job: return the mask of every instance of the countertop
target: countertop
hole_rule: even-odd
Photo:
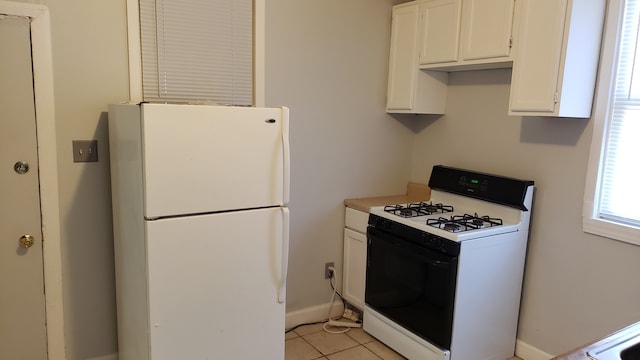
[[[357,210],[365,212],[369,212],[371,207],[376,206],[390,205],[399,204],[429,200],[430,196],[430,189],[424,184],[409,182],[407,185],[407,194],[386,196],[350,199],[344,200],[344,205]]]
[[[551,360],[580,360],[591,359],[587,354],[588,352],[608,343],[613,343],[624,337],[625,337],[632,333],[640,331],[640,322],[637,323],[628,326],[605,337],[601,339],[586,344],[554,358]]]

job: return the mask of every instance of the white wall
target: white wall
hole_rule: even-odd
[[[285,105],[291,108],[292,179],[291,198],[291,241],[287,299],[287,312],[329,302],[331,292],[329,282],[323,278],[324,262],[333,261],[341,275],[344,216],[343,199],[405,192],[409,171],[413,132],[384,113],[392,0],[319,0],[309,1],[287,0],[268,0],[267,4],[266,53],[266,101],[269,106]]]
[[[632,322],[640,321],[640,283],[636,280],[640,270],[640,247],[630,245],[583,233],[581,226],[582,204],[588,154],[592,132],[593,119],[569,119],[507,116],[510,70],[492,70],[457,73],[451,73],[446,115],[435,121],[428,119],[416,120],[416,126],[424,128],[416,135],[411,176],[412,180],[422,180],[430,171],[432,165],[439,163],[535,180],[536,191],[526,270],[518,338],[526,343],[551,354],[559,354],[604,335]]]

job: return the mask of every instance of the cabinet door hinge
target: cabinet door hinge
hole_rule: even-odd
[[[558,92],[555,92],[554,95],[554,103],[558,103],[559,101],[559,96]]]
[[[511,49],[513,45],[513,37],[512,35],[509,39],[509,48]]]

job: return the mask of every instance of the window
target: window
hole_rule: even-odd
[[[611,0],[609,5],[601,60],[594,126],[585,192],[584,221],[584,231],[640,245],[640,158],[640,87],[640,44],[639,40],[640,0]]]
[[[263,106],[264,60],[264,0],[127,0],[128,28],[131,102],[143,101],[185,103],[201,102],[243,106]]]

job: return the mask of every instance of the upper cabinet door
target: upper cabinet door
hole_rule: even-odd
[[[396,113],[443,114],[445,109],[448,78],[448,74],[443,72],[420,71],[418,64],[419,34],[419,2],[415,1],[393,6],[392,17],[391,42],[390,51],[387,102],[387,112]]]
[[[590,118],[595,85],[606,4],[606,0],[518,0],[518,11],[522,12],[516,45],[512,79],[509,114],[524,116],[542,116]]]
[[[420,10],[421,14],[420,23],[420,68],[449,71],[490,68],[511,67],[512,56],[511,51],[512,30],[514,22],[515,0],[428,0],[421,2]]]
[[[458,60],[458,56],[461,12],[461,0],[435,0],[422,3],[420,8],[421,16],[421,25],[420,30],[421,40],[420,56],[419,60],[420,64],[427,64],[449,62],[454,62]]]
[[[409,3],[395,6],[393,10],[392,21],[388,87],[387,102],[387,108],[394,110],[408,110],[413,109],[416,86],[416,77],[415,73],[418,71],[416,62],[417,56],[416,43],[417,45],[418,13],[416,3]]]
[[[520,40],[518,44],[515,64],[513,69],[510,107],[510,111],[535,111],[553,114],[557,100],[557,88],[567,7],[567,0],[536,0],[524,2],[524,15],[521,21],[520,30]]]
[[[514,0],[465,0],[462,9],[461,46],[461,60],[469,60],[486,59],[500,57],[506,57],[510,55],[511,47],[511,38],[514,13]]]

